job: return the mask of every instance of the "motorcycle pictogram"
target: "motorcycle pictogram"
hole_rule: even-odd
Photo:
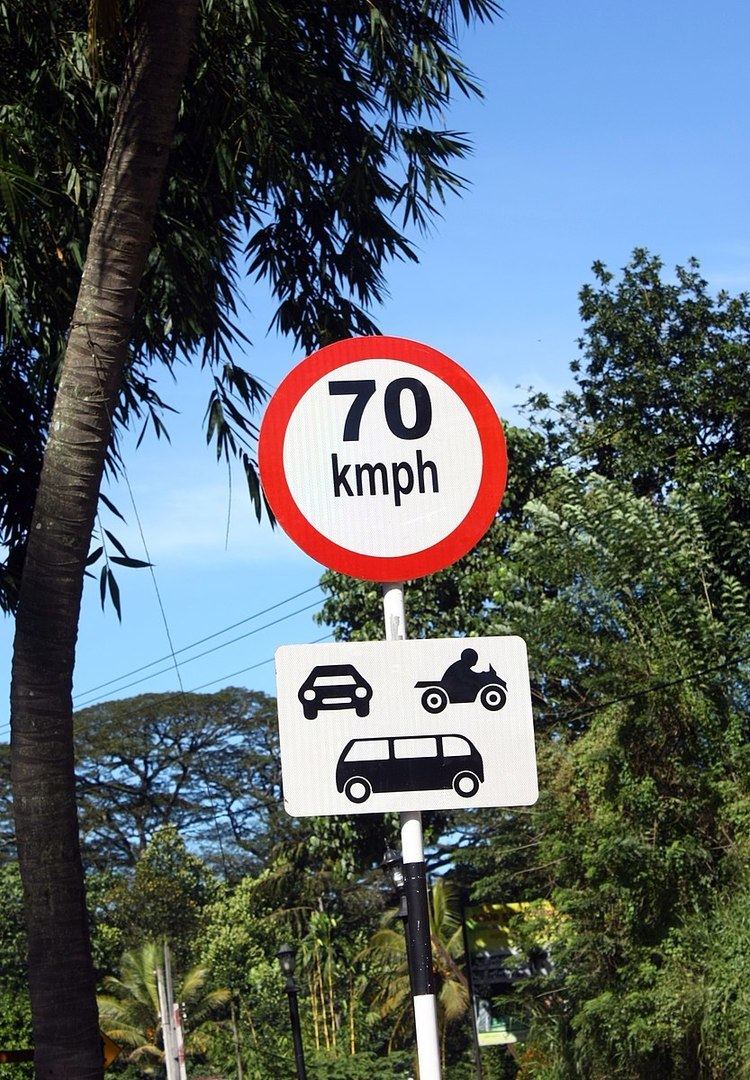
[[[462,651],[460,659],[449,666],[440,680],[419,681],[415,684],[415,688],[423,688],[421,702],[424,709],[431,714],[441,713],[449,704],[472,703],[478,698],[483,707],[490,711],[500,711],[507,702],[507,685],[490,663],[487,671],[477,672],[472,669],[478,661],[478,653],[473,649],[467,648]]]

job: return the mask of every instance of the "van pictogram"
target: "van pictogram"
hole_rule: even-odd
[[[482,757],[469,739],[459,734],[437,735],[387,737],[350,740],[340,755],[336,770],[336,789],[355,804],[364,803],[372,793],[422,791],[452,789],[464,799],[475,795],[484,779],[484,767]]]

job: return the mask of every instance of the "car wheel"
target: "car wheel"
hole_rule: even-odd
[[[361,718],[366,718],[369,714],[369,701],[361,704],[358,703],[355,707],[356,711],[356,715]]]
[[[453,781],[453,790],[460,796],[466,798],[470,798],[478,791],[480,782],[476,774],[468,771],[464,771],[456,775]]]
[[[480,701],[485,708],[491,711],[499,711],[506,704],[507,696],[503,688],[497,685],[488,685],[483,688],[480,693]]]
[[[421,702],[425,710],[433,715],[442,712],[446,707],[448,703],[448,695],[441,687],[430,687],[424,691],[421,698]]]
[[[369,797],[372,792],[371,784],[365,779],[361,777],[353,777],[347,781],[344,787],[344,793],[349,800],[356,804],[364,803]]]
[[[309,720],[313,720],[317,718],[318,711],[315,705],[303,704],[303,709],[304,717]]]

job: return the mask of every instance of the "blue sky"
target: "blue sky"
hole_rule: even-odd
[[[748,69],[745,49],[750,33],[750,9],[738,0],[711,5],[690,0],[579,0],[571,5],[545,0],[508,0],[502,21],[467,33],[463,53],[485,88],[484,102],[455,102],[445,126],[470,132],[476,152],[462,170],[472,184],[463,198],[451,200],[430,238],[418,240],[421,263],[390,267],[390,299],[375,315],[383,332],[422,340],[455,358],[484,386],[503,416],[512,416],[528,385],[555,393],[567,385],[579,329],[577,294],[596,258],[619,269],[635,246],[647,246],[671,267],[695,254],[713,288],[750,289]],[[236,476],[227,544],[227,474],[206,448],[200,425],[209,388],[198,372],[187,371],[162,391],[181,414],[170,421],[171,445],[151,440],[126,452],[128,474],[174,646],[181,648],[315,586],[321,570],[282,535],[256,525]],[[87,586],[79,638],[75,686],[78,703],[178,687],[174,671],[136,682],[169,666],[167,661],[89,694],[90,689],[168,654],[169,647],[153,583],[148,571],[120,572],[124,622],[100,608],[95,583]],[[205,649],[221,647],[181,669],[184,688],[218,689],[231,683],[274,693],[272,654],[279,644],[309,642],[325,633],[306,612],[290,614],[320,599],[314,590],[179,656],[184,660]],[[265,335],[271,309],[262,289],[247,285],[248,333],[256,345],[244,362],[273,386],[301,356],[289,343]],[[9,684],[12,624],[0,624],[0,679]],[[131,555],[144,557],[139,533],[134,527],[124,533]],[[122,485],[111,494],[132,519],[128,492]],[[0,739],[7,737],[7,705],[0,706]],[[232,645],[227,640],[254,631]]]

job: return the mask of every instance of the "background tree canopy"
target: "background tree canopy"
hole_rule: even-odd
[[[274,702],[261,693],[229,688],[213,695],[179,694],[152,694],[101,705],[76,713],[77,780],[82,835],[91,859],[102,865],[133,865],[158,827],[171,824],[196,846],[233,859],[244,852],[246,863],[262,864],[269,834],[283,831],[280,767]]]
[[[663,280],[659,260],[638,249],[619,280],[599,263],[594,266],[595,283],[581,291],[581,357],[573,366],[578,385],[557,406],[543,395],[531,399],[531,430],[510,430],[511,496],[495,524],[474,552],[450,570],[407,588],[407,617],[412,635],[518,633],[529,643],[540,772],[540,800],[529,810],[468,814],[455,820],[449,842],[461,841],[454,871],[482,901],[549,899],[560,917],[552,976],[534,981],[524,998],[531,1034],[518,1056],[520,1076],[541,1078],[728,1077],[744,1068],[735,1049],[743,1037],[747,999],[732,942],[745,941],[747,823],[750,800],[747,765],[750,706],[750,624],[747,585],[747,530],[748,296],[711,295],[694,259],[672,282]],[[328,597],[320,617],[344,640],[380,636],[380,598],[375,588],[327,573]]]

